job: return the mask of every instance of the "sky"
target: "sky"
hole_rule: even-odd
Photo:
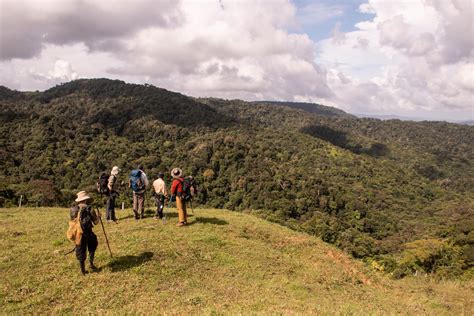
[[[193,0],[0,0],[0,84],[21,91],[45,90],[57,84],[80,78],[111,78],[133,83],[146,83],[197,97],[217,97],[229,99],[311,102],[337,107],[349,113],[414,117],[435,120],[474,120],[474,9],[472,0]]]

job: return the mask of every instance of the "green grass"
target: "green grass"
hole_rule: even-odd
[[[340,251],[318,239],[245,214],[219,210],[195,210],[189,221],[191,225],[181,228],[175,227],[176,215],[174,210],[169,211],[167,224],[149,218],[139,221],[132,219],[130,210],[118,211],[119,224],[105,224],[114,256],[109,258],[100,226],[95,228],[99,241],[96,263],[102,271],[81,276],[74,254],[63,256],[73,246],[65,237],[69,210],[56,208],[0,209],[0,280],[0,314],[48,313],[74,314],[79,313],[226,314],[244,313],[285,314],[443,314],[472,315],[474,287],[473,282],[437,282],[421,277],[396,281],[371,271],[361,263],[351,259]]]

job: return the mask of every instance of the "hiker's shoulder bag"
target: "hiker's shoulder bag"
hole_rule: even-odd
[[[68,229],[66,233],[66,237],[76,245],[80,245],[82,237],[83,231],[81,225],[81,218],[82,208],[80,208],[76,206],[77,210],[71,210],[71,214],[73,211],[77,213],[76,217],[70,220]]]

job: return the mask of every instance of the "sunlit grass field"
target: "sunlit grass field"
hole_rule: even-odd
[[[256,314],[417,314],[473,315],[474,282],[447,281],[436,282],[424,277],[412,278],[396,281],[371,271],[360,262],[351,259],[339,250],[315,238],[245,214],[222,210],[196,209],[189,219],[189,226],[181,228],[176,227],[177,215],[175,209],[166,209],[167,222],[154,220],[150,211],[144,220],[134,221],[131,210],[117,211],[119,224],[104,222],[114,257],[109,256],[100,224],[94,229],[100,240],[95,262],[101,271],[81,276],[74,254],[64,255],[74,247],[65,237],[70,210],[57,208],[0,209],[0,305],[0,314],[70,314],[103,313],[122,314],[128,313],[165,314]]]

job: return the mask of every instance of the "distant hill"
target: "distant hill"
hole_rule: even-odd
[[[358,119],[330,109],[335,115],[312,113],[286,106],[209,98],[194,98],[148,85],[128,84],[119,80],[97,79],[82,79],[60,85],[43,92],[22,93],[5,88],[0,89],[0,206],[11,206],[18,203],[21,196],[24,204],[32,206],[69,205],[78,190],[94,191],[98,175],[116,164],[123,169],[119,181],[128,182],[128,172],[142,163],[151,179],[160,171],[168,172],[175,166],[181,166],[185,173],[194,175],[199,184],[200,194],[194,202],[204,206],[251,212],[272,221],[318,236],[355,257],[371,262],[398,277],[420,272],[450,277],[468,273],[474,264],[474,240],[471,232],[474,222],[474,127],[443,122],[408,122],[396,120]],[[124,185],[119,202],[129,202],[130,192]]]
[[[473,126],[474,124],[474,120],[467,120],[465,121],[460,121],[456,122],[456,123],[464,125],[468,125]]]
[[[266,101],[255,101],[251,103],[279,106],[284,106],[289,107],[295,109],[299,109],[311,113],[324,116],[334,117],[356,118],[356,116],[347,113],[339,109],[332,107],[322,105],[313,103],[296,102]]]

